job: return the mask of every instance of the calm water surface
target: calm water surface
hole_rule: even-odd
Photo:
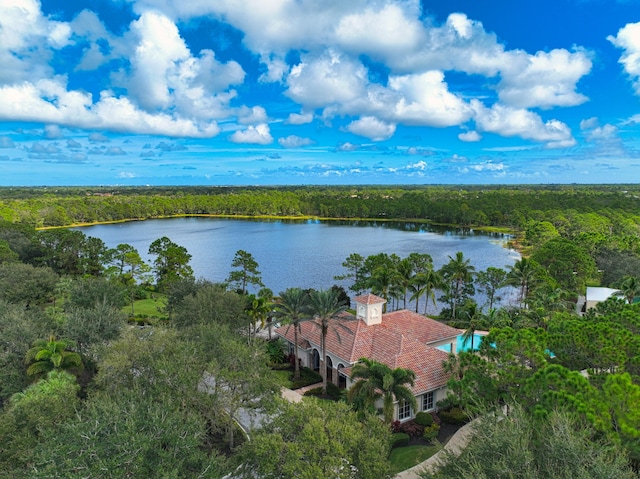
[[[509,236],[484,234],[468,231],[431,231],[427,226],[405,223],[341,222],[301,221],[262,221],[203,218],[176,218],[84,227],[80,228],[86,235],[101,238],[109,248],[126,242],[135,247],[146,261],[154,259],[147,254],[150,243],[165,235],[173,242],[185,247],[192,256],[191,265],[196,276],[220,283],[227,279],[236,250],[244,250],[252,254],[258,264],[265,286],[277,293],[289,287],[297,287],[323,289],[337,283],[347,287],[352,283],[334,281],[333,276],[346,273],[342,264],[351,253],[357,253],[365,257],[382,252],[405,257],[412,252],[427,253],[433,257],[435,267],[439,268],[460,250],[480,272],[490,266],[506,268],[521,258],[517,251],[504,247]]]

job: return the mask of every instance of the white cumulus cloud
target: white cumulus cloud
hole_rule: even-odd
[[[278,139],[278,144],[285,148],[297,148],[313,144],[313,140],[309,138],[300,137],[295,135],[290,135],[286,137],[282,137]]]
[[[366,137],[374,141],[380,141],[388,139],[395,133],[396,125],[387,123],[379,120],[373,117],[364,117],[350,123],[346,128],[349,132]]]
[[[482,136],[476,131],[467,131],[469,132],[464,132],[459,134],[458,137],[461,141],[466,142],[477,142],[481,140]]]
[[[633,83],[636,93],[640,96],[640,22],[636,23],[629,23],[619,30],[616,36],[609,36],[607,39],[617,47],[623,49],[624,51],[619,60],[625,71],[630,77]]]
[[[518,108],[528,108],[532,107],[549,108],[559,106],[575,106],[587,101],[587,97],[575,91],[577,82],[591,70],[592,64],[586,53],[580,51],[572,53],[562,49],[557,49],[550,52],[538,52],[534,55],[529,55],[522,52],[509,54],[509,60],[501,68],[502,81],[498,85],[499,98],[503,103]]]
[[[270,132],[269,126],[266,124],[261,124],[254,126],[250,126],[246,129],[237,131],[231,135],[230,140],[235,143],[242,143],[266,145],[273,143],[273,138]]]
[[[268,118],[266,111],[263,107],[259,106],[255,106],[251,108],[244,106],[239,109],[238,114],[238,120],[240,124],[246,125],[262,123],[266,123]]]
[[[517,137],[545,143],[548,148],[560,148],[572,146],[576,143],[569,128],[565,123],[554,119],[544,122],[538,114],[524,109],[519,109],[497,104],[488,109],[477,100],[473,100],[472,104],[475,110],[475,120],[478,131],[494,133],[507,137]]]
[[[287,124],[298,125],[307,124],[313,122],[313,113],[290,113],[286,121]]]

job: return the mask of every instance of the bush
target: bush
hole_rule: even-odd
[[[328,383],[327,386],[327,393],[332,399],[336,400],[340,400],[343,396],[344,389],[342,391],[339,387],[332,383]]]
[[[321,396],[322,394],[322,387],[315,387],[317,388],[310,389],[305,391],[304,394],[306,396]]]
[[[391,437],[391,448],[406,446],[409,444],[409,440],[410,438],[408,434],[399,432],[397,433],[393,433]]]
[[[337,386],[331,383],[327,383],[327,391],[326,396],[330,397],[333,400],[341,400],[343,391]],[[322,390],[321,386],[305,391],[304,395],[314,396],[318,396],[320,397],[324,396]]]
[[[300,373],[301,371],[301,379],[297,381],[292,381],[292,389],[298,389],[305,386],[318,383],[322,381],[322,376],[318,373],[308,368],[301,368]]]
[[[431,426],[434,422],[433,418],[431,414],[427,412],[418,412],[415,418],[415,422],[422,426]]]
[[[401,432],[401,425],[400,421],[396,420],[391,423],[391,427],[392,433],[397,433]]]
[[[455,425],[463,425],[467,423],[469,419],[466,413],[462,409],[455,407],[448,410],[442,411],[439,412],[440,419],[444,423]]]
[[[437,438],[439,433],[440,427],[438,424],[432,423],[434,424],[429,425],[424,428],[423,437],[426,441],[432,441]]]
[[[266,343],[266,348],[269,358],[271,364],[279,364],[285,361],[286,356],[284,350],[285,346],[283,341],[279,338]]]
[[[400,427],[401,431],[407,434],[411,437],[421,437],[423,434],[424,427],[412,420],[402,423]]]
[[[271,369],[273,370],[280,371],[289,370],[291,369],[291,365],[287,362],[283,362],[285,363],[273,364],[271,365]]]

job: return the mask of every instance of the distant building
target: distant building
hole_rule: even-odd
[[[616,296],[619,290],[611,288],[601,287],[586,287],[586,293],[584,311],[588,310],[595,307],[599,303],[605,301],[611,297]]]
[[[300,364],[317,371],[326,366],[328,381],[342,388],[349,388],[352,384],[350,377],[351,367],[363,357],[386,364],[393,369],[401,367],[415,372],[416,380],[413,388],[419,411],[435,410],[437,401],[446,398],[446,384],[449,378],[442,367],[442,362],[448,359],[449,351],[456,352],[460,330],[408,310],[401,310],[382,314],[385,300],[372,294],[355,297],[356,315],[345,313],[342,318],[333,321],[326,338],[326,358],[320,358],[321,331],[313,321],[302,322],[298,337],[298,351]],[[411,419],[417,413],[407,404],[396,404],[395,418],[401,421]],[[290,344],[289,352],[293,355],[294,327],[282,326],[274,332]]]

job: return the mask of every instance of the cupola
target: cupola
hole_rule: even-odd
[[[356,308],[356,318],[365,322],[368,326],[381,324],[382,320],[382,313],[386,300],[370,293],[353,298]]]

